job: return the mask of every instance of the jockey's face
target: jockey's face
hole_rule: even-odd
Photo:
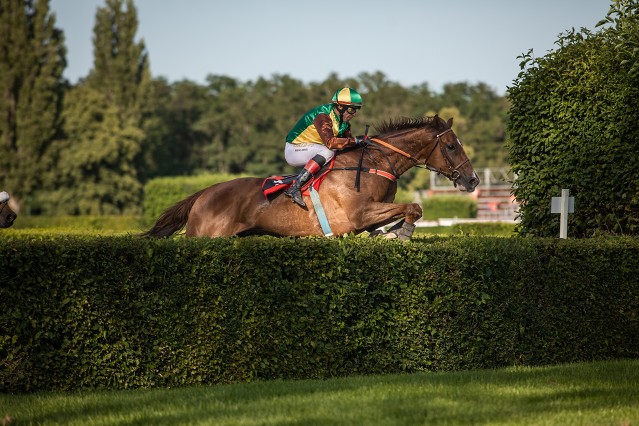
[[[342,120],[343,122],[347,122],[351,120],[355,115],[359,109],[359,107],[355,107],[342,105],[337,106],[337,108],[338,112],[342,115]]]

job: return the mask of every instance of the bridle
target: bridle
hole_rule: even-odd
[[[442,136],[453,131],[450,128],[436,135],[436,141],[428,155],[426,157],[423,164],[420,164],[419,160],[410,154],[378,138],[369,138],[373,143],[383,146],[411,160],[415,163],[415,166],[425,168],[431,171],[442,174],[451,180],[456,187],[457,185],[457,181],[461,176],[459,169],[469,162],[468,158],[456,166],[453,166],[453,162],[446,150],[441,140]],[[429,159],[438,146],[446,163],[447,170],[441,170],[427,163]],[[399,178],[398,174],[390,162],[387,157],[390,166],[394,176]],[[458,143],[462,144],[458,139]]]

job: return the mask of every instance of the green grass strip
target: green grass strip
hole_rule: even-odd
[[[113,391],[86,391],[75,393],[40,393],[24,395],[0,395],[0,415],[9,414],[15,418],[16,424],[77,425],[336,425],[615,425],[639,425],[639,360],[631,361],[600,362],[532,368],[519,367],[496,370],[356,377],[327,380],[277,381],[176,389]]]

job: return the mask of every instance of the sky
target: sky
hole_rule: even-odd
[[[596,30],[595,25],[607,15],[611,0],[334,0],[313,2],[298,0],[134,0],[139,21],[138,40],[144,40],[149,55],[152,77],[165,77],[170,82],[186,79],[205,85],[207,75],[226,75],[244,83],[283,74],[306,83],[323,81],[333,72],[340,78],[355,78],[361,73],[383,72],[387,79],[407,87],[426,83],[431,90],[439,92],[444,84],[466,82],[470,84],[484,83],[502,96],[520,72],[518,56],[532,48],[535,56],[540,57],[555,49],[558,36],[571,28]],[[64,76],[73,83],[87,76],[93,65],[93,29],[97,7],[105,7],[106,0],[50,0],[51,11],[56,15],[56,27],[64,31],[68,63]]]

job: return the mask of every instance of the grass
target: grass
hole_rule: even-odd
[[[486,222],[480,222],[478,223],[460,223],[449,226],[437,226],[416,228],[415,232],[415,236],[484,236],[507,237],[512,237],[516,236],[515,231],[516,223]]]
[[[142,217],[134,216],[58,216],[51,217],[39,216],[28,216],[24,215],[19,217],[11,228],[6,229],[6,232],[37,234],[44,234],[48,233],[61,234],[69,234],[73,235],[77,234],[114,235],[131,233],[135,234],[139,233],[147,227],[143,222]]]
[[[171,389],[108,391],[87,391],[76,393],[41,393],[22,395],[0,394],[0,415],[9,414],[16,418],[16,425],[31,424],[56,425],[187,425],[610,425],[627,426],[639,424],[639,360],[574,364],[533,368],[518,367],[495,370],[356,377],[324,380],[278,381]]]

